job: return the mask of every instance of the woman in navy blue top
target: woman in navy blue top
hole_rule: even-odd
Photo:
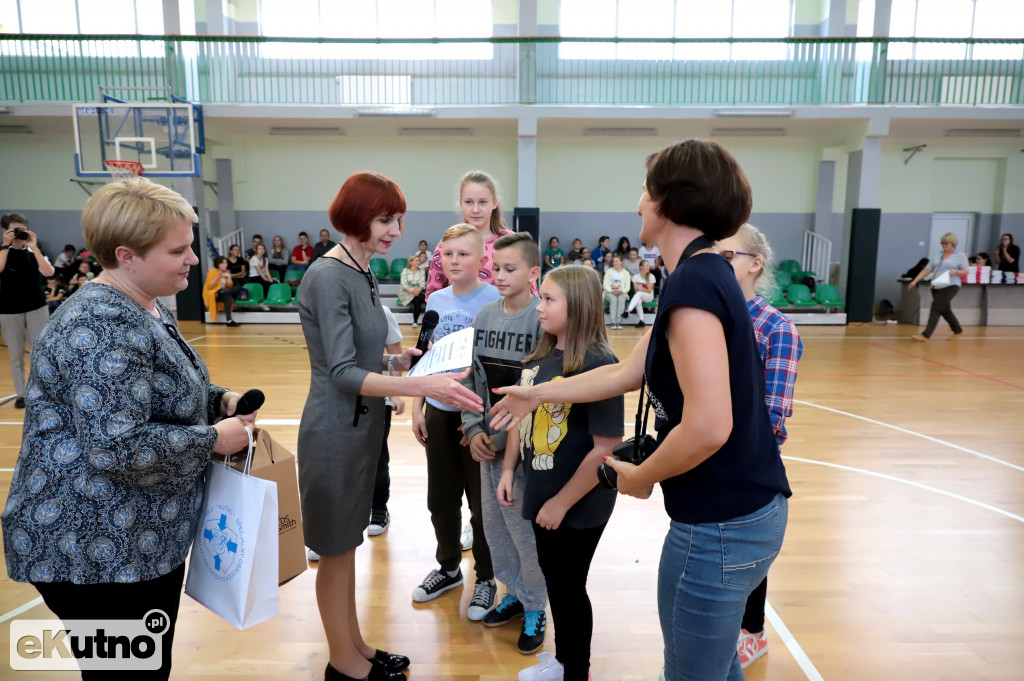
[[[618,475],[618,491],[640,498],[649,498],[655,483],[661,483],[671,524],[662,552],[658,588],[659,612],[665,645],[665,677],[670,681],[688,679],[741,681],[743,677],[735,646],[747,596],[760,583],[781,547],[787,520],[787,499],[791,494],[765,402],[764,375],[747,306],[731,266],[712,249],[714,241],[732,236],[749,217],[752,201],[750,186],[733,156],[715,142],[688,140],[659,151],[647,158],[647,175],[638,211],[642,218],[641,241],[657,245],[670,272],[664,283],[654,326],[624,362],[532,388],[500,388],[508,396],[492,408],[493,426],[513,425],[543,402],[587,402],[638,389],[645,374],[656,417],[659,447],[641,466],[609,460]]]
[[[232,417],[241,395],[212,384],[204,360],[182,339],[172,314],[158,299],[187,288],[189,268],[199,262],[191,247],[196,216],[188,202],[171,190],[139,177],[106,185],[86,203],[82,219],[85,243],[105,270],[54,312],[33,345],[22,443],[2,520],[6,566],[11,580],[32,583],[53,613],[62,620],[141,620],[151,609],[163,610],[169,623],[161,638],[160,670],[131,673],[133,679],[167,679],[171,668],[170,654],[187,556],[193,540],[204,495],[204,469],[212,453],[235,453],[249,444],[245,429],[256,416]],[[82,679],[108,679],[116,666],[83,669]]]

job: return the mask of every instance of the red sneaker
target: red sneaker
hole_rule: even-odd
[[[737,647],[741,668],[746,668],[754,661],[768,652],[768,644],[765,632],[763,631],[758,634],[752,634],[745,630],[741,630],[741,633],[738,639]]]

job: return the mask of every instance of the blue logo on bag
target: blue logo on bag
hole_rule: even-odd
[[[235,577],[243,562],[245,543],[242,523],[230,507],[219,504],[209,507],[204,521],[200,551],[204,563],[220,581],[229,581]]]

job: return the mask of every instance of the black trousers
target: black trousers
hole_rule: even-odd
[[[589,673],[593,619],[593,611],[586,587],[591,562],[606,525],[583,529],[574,529],[563,525],[555,530],[546,530],[533,522],[539,564],[545,578],[555,633],[556,658],[564,666],[564,681],[587,681]]]
[[[428,434],[426,449],[428,480],[427,501],[437,541],[436,559],[443,570],[450,572],[458,568],[461,561],[462,496],[465,491],[469,492],[471,519],[474,535],[472,551],[477,579],[489,580],[494,578],[492,562],[483,527],[481,504],[481,476],[479,463],[473,460],[468,447],[461,445],[461,411],[451,412],[438,409],[428,403],[425,407],[425,420]]]
[[[81,677],[85,681],[109,679],[140,679],[148,681],[166,680],[170,676],[172,646],[185,572],[185,563],[169,573],[156,579],[133,583],[112,583],[76,584],[68,582],[50,583],[33,583],[49,609],[61,620],[92,619],[128,619],[141,620],[150,610],[158,609],[168,614],[169,626],[162,636],[162,667],[156,671],[113,672],[109,671],[83,671]]]
[[[764,631],[765,611],[765,607],[767,587],[767,576],[765,578],[751,593],[748,597],[742,622],[742,628],[749,632],[755,634]]]
[[[422,292],[410,301],[410,305],[412,308],[413,319],[414,323],[418,323],[419,320],[424,311],[425,305],[425,294]]]
[[[232,312],[234,300],[239,299],[244,299],[248,297],[248,292],[243,286],[231,286],[233,287],[223,288],[216,293],[216,299],[224,304],[224,311],[226,320],[230,322],[232,319]]]
[[[386,510],[390,495],[389,454],[388,441],[391,425],[393,410],[389,406],[385,410],[385,426],[380,455],[377,466],[371,510],[376,511]]]
[[[960,290],[960,286],[949,286],[932,290],[932,301],[927,325],[922,335],[929,339],[936,328],[940,316],[945,319],[955,334],[961,334],[963,330],[951,307],[951,302]]]

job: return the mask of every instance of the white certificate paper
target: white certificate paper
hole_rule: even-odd
[[[423,355],[415,366],[408,372],[407,376],[419,376],[460,370],[471,365],[472,361],[474,328],[468,327],[460,331],[449,334],[436,343]]]

